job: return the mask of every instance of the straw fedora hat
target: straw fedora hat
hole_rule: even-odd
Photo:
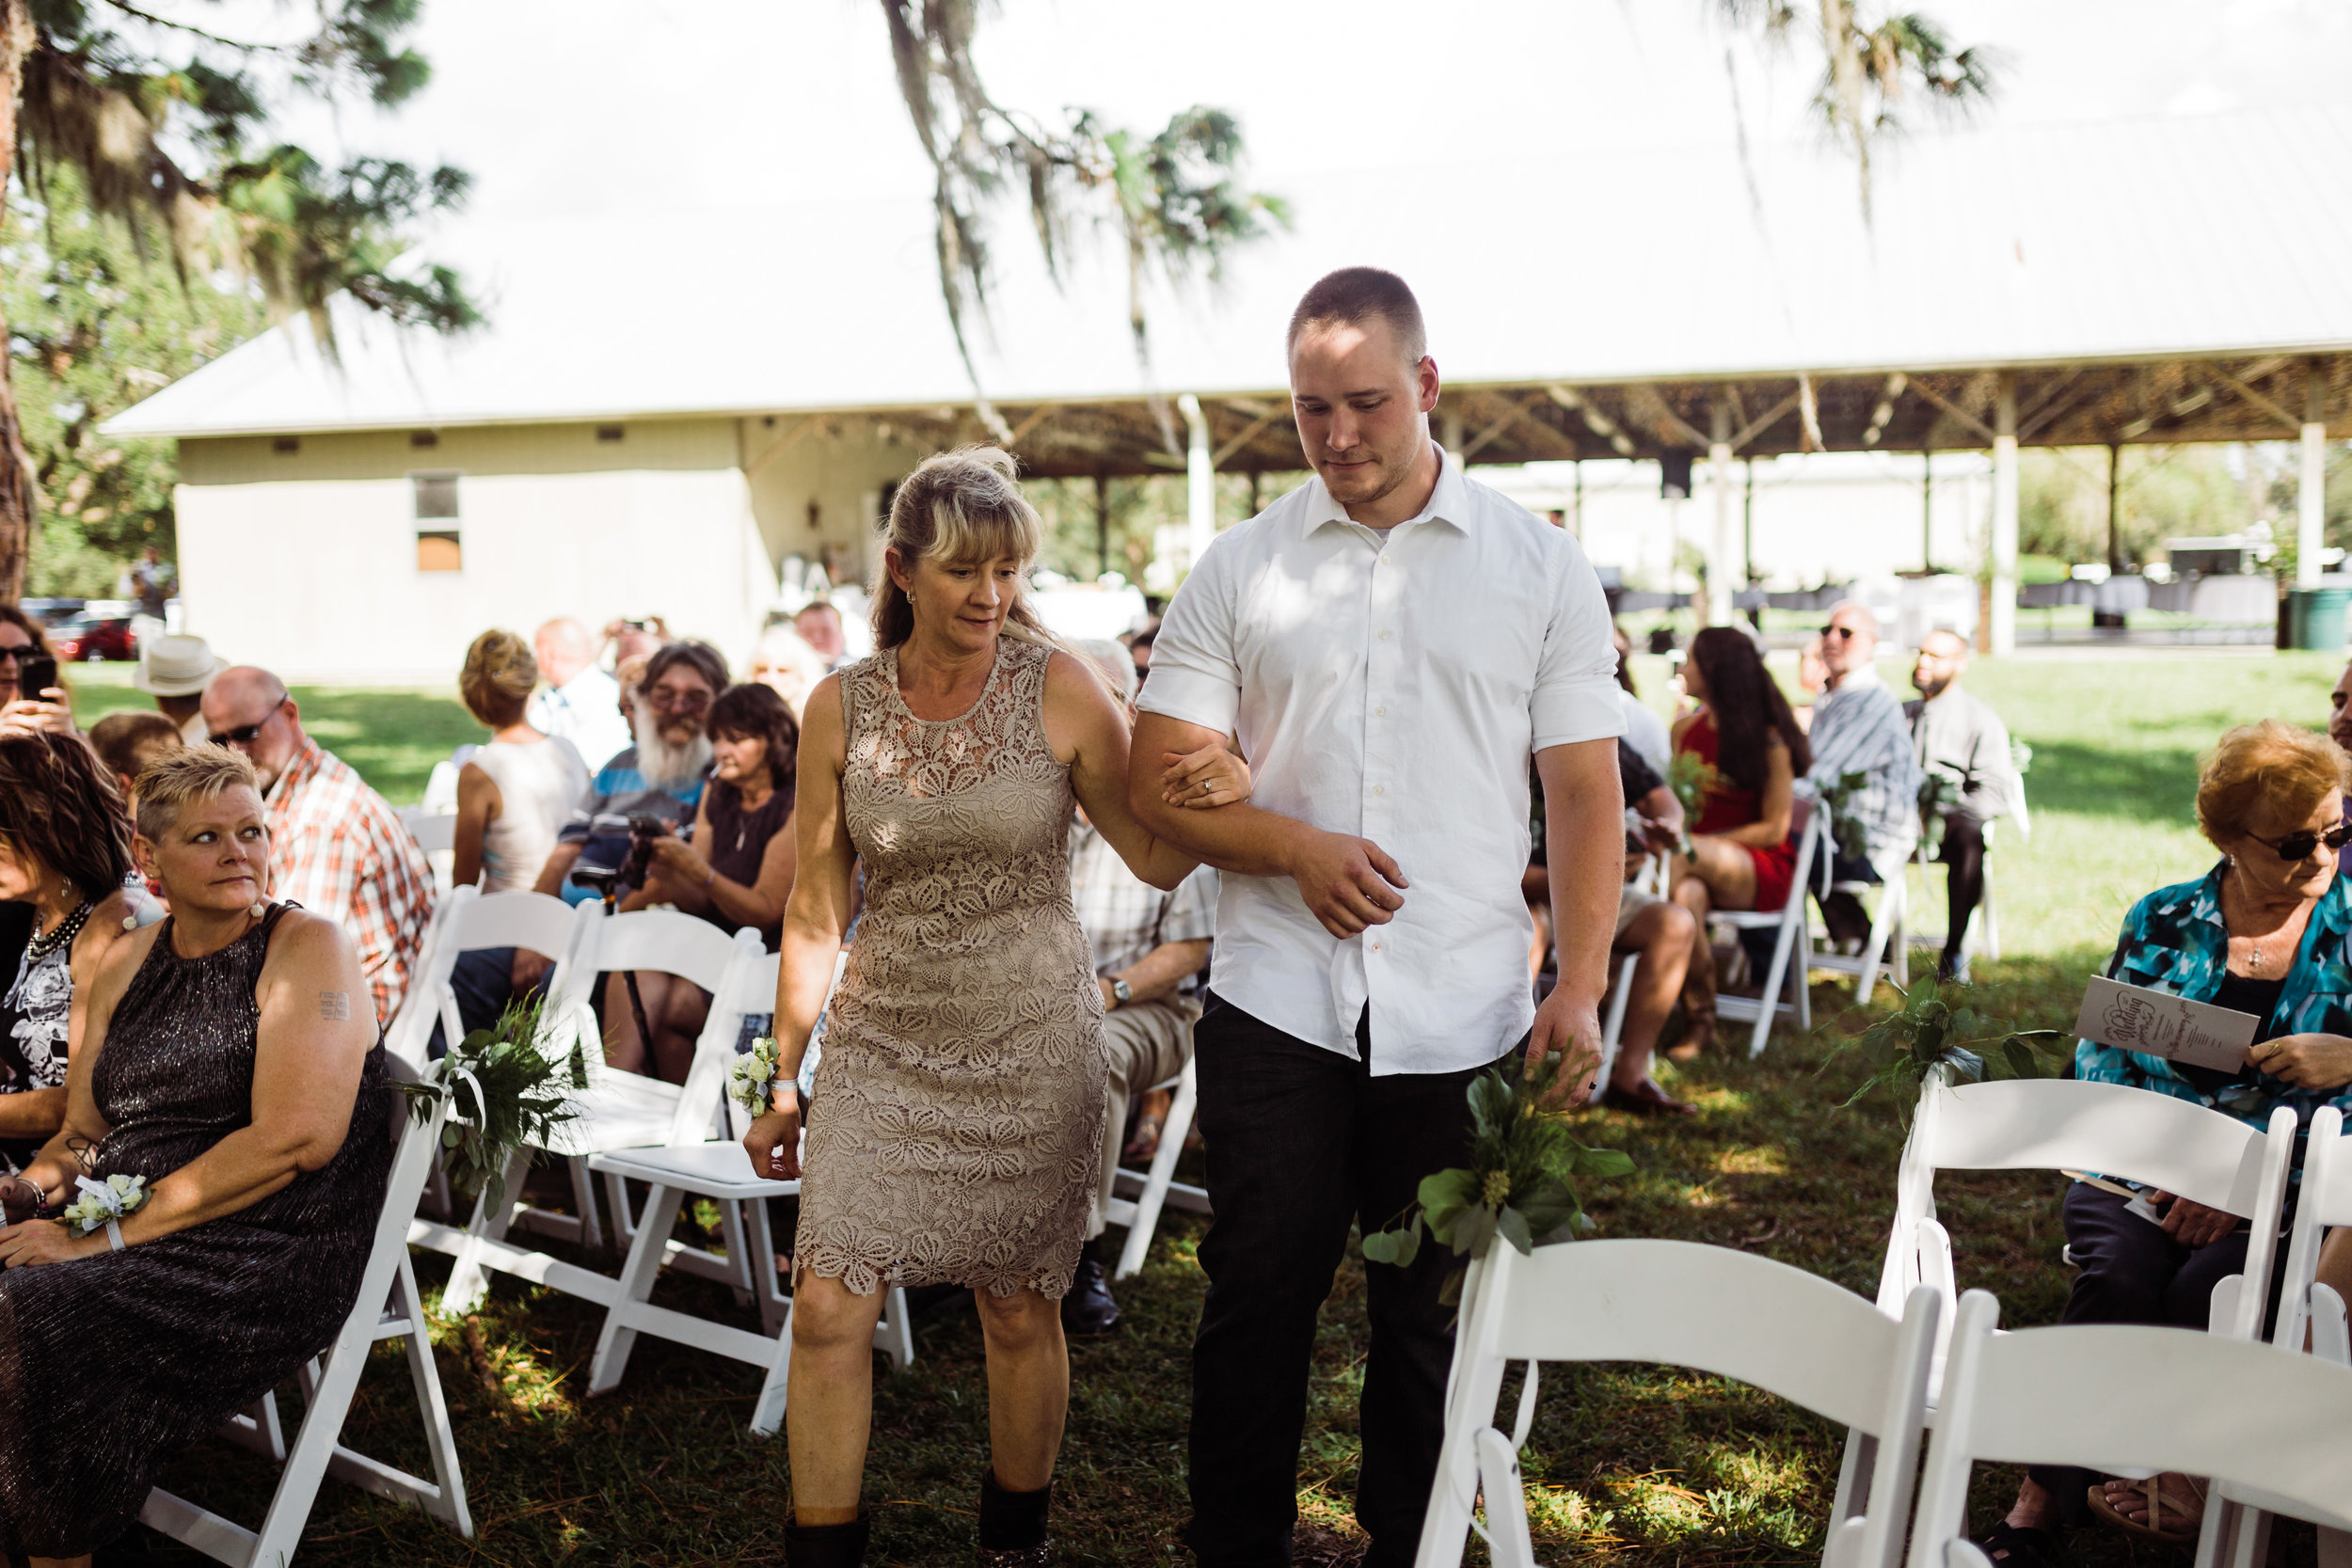
[[[215,655],[204,639],[193,635],[168,634],[141,641],[138,667],[132,683],[138,691],[160,697],[199,696],[219,671],[228,667],[227,662]]]

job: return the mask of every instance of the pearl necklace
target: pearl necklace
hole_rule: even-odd
[[[36,936],[28,941],[25,950],[29,958],[37,960],[45,958],[72,942],[83,927],[94,908],[86,900],[48,934]]]

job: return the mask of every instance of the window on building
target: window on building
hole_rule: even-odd
[[[462,570],[460,529],[459,474],[452,472],[412,474],[417,548],[417,569],[421,572],[453,572]]]

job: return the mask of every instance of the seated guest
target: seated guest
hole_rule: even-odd
[[[1217,875],[1202,865],[1168,893],[1137,879],[1080,810],[1069,842],[1071,896],[1088,940],[1103,1001],[1107,1066],[1106,1101],[1096,1183],[1076,1273],[1059,1309],[1065,1332],[1089,1337],[1109,1334],[1120,1323],[1120,1310],[1108,1286],[1104,1236],[1132,1107],[1143,1100],[1151,1126],[1138,1119],[1136,1157],[1148,1161],[1156,1150],[1165,1102],[1154,1113],[1145,1096],[1182,1072],[1193,1054],[1193,1024],[1202,1010],[1196,985],[1209,959],[1217,895]],[[1136,682],[1127,649],[1106,640],[1078,643],[1131,718]]]
[[[1880,629],[1873,612],[1859,603],[1848,600],[1835,607],[1822,632],[1822,661],[1828,689],[1815,705],[1808,733],[1813,764],[1805,776],[1816,792],[1836,788],[1846,775],[1858,772],[1867,776],[1859,790],[1847,797],[1839,816],[1860,821],[1867,849],[1862,857],[1848,857],[1827,839],[1835,881],[1880,881],[1908,857],[1920,832],[1917,809],[1920,769],[1900,702],[1877,675],[1874,662]],[[1867,937],[1870,922],[1856,896],[1835,892],[1821,903],[1824,926],[1833,940],[1852,944]]]
[[[1947,866],[1947,933],[1938,967],[1939,978],[1968,979],[1967,927],[1983,894],[1986,824],[2014,809],[2021,796],[2008,732],[1999,716],[1959,684],[1970,659],[1967,641],[1952,631],[1938,629],[1922,639],[1912,679],[1921,698],[1903,706],[1912,725],[1915,755],[1924,774],[1948,779],[1957,789],[1957,800],[1940,811],[1945,829],[1936,859]]]
[[[1152,650],[1160,625],[1155,621],[1132,634],[1126,641],[1138,690],[1148,678]]]
[[[124,886],[133,870],[130,824],[117,789],[87,745],[73,737],[44,733],[0,736],[0,899],[24,901],[35,911],[36,930],[5,977],[0,999],[0,1162],[14,1172],[63,1124],[68,1060],[79,1046],[92,986],[105,955],[133,928],[162,917],[141,888]]]
[[[731,934],[749,926],[758,930],[767,952],[780,949],[782,918],[794,880],[797,849],[792,822],[799,727],[779,695],[764,685],[747,683],[727,689],[712,705],[707,724],[714,768],[694,816],[691,838],[669,835],[655,841],[645,885],[629,895],[624,909],[666,904],[700,915]],[[654,1035],[650,1058],[659,1076],[682,1083],[707,1016],[709,995],[681,977],[648,972],[638,974],[639,997]],[[616,974],[607,985],[607,1062],[630,1071],[646,1071],[647,1047],[640,1038],[625,985]],[[769,1015],[753,1015],[745,1020],[745,1042],[768,1032]]]
[[[2329,715],[2327,728],[2330,738],[2341,748],[2352,753],[2352,707],[2347,707],[2347,701],[2352,699],[2352,663],[2348,663],[2331,691]],[[2352,870],[2352,843],[2339,852],[2339,870]],[[2347,795],[2347,804],[2352,806],[2352,795]]]
[[[2352,841],[2343,804],[2350,761],[2331,740],[2271,721],[2230,730],[2201,767],[2196,803],[2199,829],[2224,857],[2203,878],[2148,894],[2127,914],[2107,976],[2253,1015],[2261,1021],[2247,1066],[2234,1074],[2079,1040],[2073,1071],[2081,1080],[2125,1085],[2201,1104],[2262,1129],[2275,1106],[2292,1106],[2305,1129],[2323,1104],[2352,1112],[2352,998],[2339,957],[2352,929],[2352,886],[2337,874],[2336,851]],[[2158,1192],[2145,1195],[2163,1218],[2157,1226],[2128,1211],[2126,1198],[2079,1180],[2066,1191],[2061,1212],[2069,1255],[2077,1270],[2061,1322],[2206,1327],[2214,1285],[2245,1268],[2249,1227],[2235,1216]],[[2203,1513],[2202,1485],[2176,1473],[2157,1478],[2153,1510],[2143,1482],[2106,1481],[2081,1468],[2031,1466],[2007,1519],[1980,1540],[1989,1553],[2020,1568],[2058,1560],[2058,1531],[2080,1523],[2087,1509],[2192,1541]],[[2330,1245],[2321,1275],[2341,1290],[2352,1288],[2342,1249]]]
[[[255,768],[240,755],[207,745],[167,754],[140,778],[139,859],[169,890],[173,916],[119,941],[95,975],[61,1129],[1,1195],[9,1222],[0,1236],[0,1379],[8,1391],[9,1419],[0,1423],[0,1545],[12,1559],[82,1560],[132,1525],[163,1463],[257,1401],[332,1344],[355,1303],[378,1221],[389,1165],[391,1103],[360,960],[338,922],[268,900],[270,828]],[[76,1178],[142,1177],[147,1198],[115,1224],[77,1239],[67,1225],[33,1214],[74,1199]]]
[[[271,895],[340,924],[354,941],[376,1021],[387,1022],[397,1012],[421,948],[434,904],[434,879],[428,861],[392,807],[349,767],[306,736],[296,705],[278,677],[256,667],[233,667],[216,675],[202,699],[212,742],[237,750],[252,763],[268,814]]]
[[[88,743],[113,777],[127,811],[135,812],[135,803],[132,799],[135,779],[148,764],[167,752],[179,749],[184,744],[180,728],[165,714],[118,709],[100,718],[87,733]]]
[[[485,895],[531,890],[555,844],[557,832],[588,785],[588,772],[571,740],[541,733],[524,718],[540,674],[534,655],[511,630],[484,632],[469,647],[459,675],[459,694],[472,716],[493,734],[459,769],[452,880],[454,885],[478,885]],[[510,983],[513,948],[465,951],[457,958],[451,981],[461,1023],[468,1031],[492,1025],[514,994]],[[428,1051],[437,1057],[445,1045],[437,1023]]]
[[[779,625],[767,628],[755,648],[747,679],[771,688],[783,698],[796,722],[802,718],[808,695],[832,669],[822,655],[789,626]]]
[[[214,676],[226,666],[202,638],[180,633],[141,639],[133,688],[152,697],[159,714],[173,724],[186,744],[199,744],[208,737],[201,709],[201,696]]]
[[[838,609],[828,600],[818,599],[803,607],[793,617],[793,626],[798,635],[822,660],[827,673],[850,662],[844,627]]]
[[[1626,737],[1651,770],[1661,777],[1670,761],[1672,747],[1667,722],[1641,700],[1630,669],[1631,643],[1623,628],[1611,623],[1615,652],[1620,710],[1627,725]]]
[[[61,687],[46,687],[37,698],[22,696],[21,676],[24,659],[35,657],[55,657],[40,625],[13,605],[0,604],[0,736],[50,732],[70,735],[75,733],[67,693]]]
[[[1714,961],[1705,921],[1710,910],[1776,911],[1791,894],[1796,849],[1791,840],[1795,780],[1812,759],[1808,740],[1749,636],[1732,627],[1708,627],[1693,636],[1682,667],[1684,692],[1700,705],[1675,725],[1675,747],[1716,769],[1691,830],[1692,852],[1674,858],[1672,897],[1697,920],[1692,958],[1684,984],[1685,1036],[1670,1053],[1686,1058],[1712,1040],[1716,1019]]]
[[[619,694],[615,676],[606,673],[596,662],[597,645],[583,624],[567,616],[543,623],[534,635],[533,651],[540,674],[548,685],[532,698],[524,720],[542,735],[569,740],[585,764],[596,767],[627,747],[631,739],[627,721],[615,712]]]

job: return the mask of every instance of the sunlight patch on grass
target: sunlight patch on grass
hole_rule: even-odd
[[[1788,1174],[1785,1157],[1778,1149],[1736,1148],[1723,1153],[1716,1161],[1716,1169],[1724,1176],[1779,1176]]]

